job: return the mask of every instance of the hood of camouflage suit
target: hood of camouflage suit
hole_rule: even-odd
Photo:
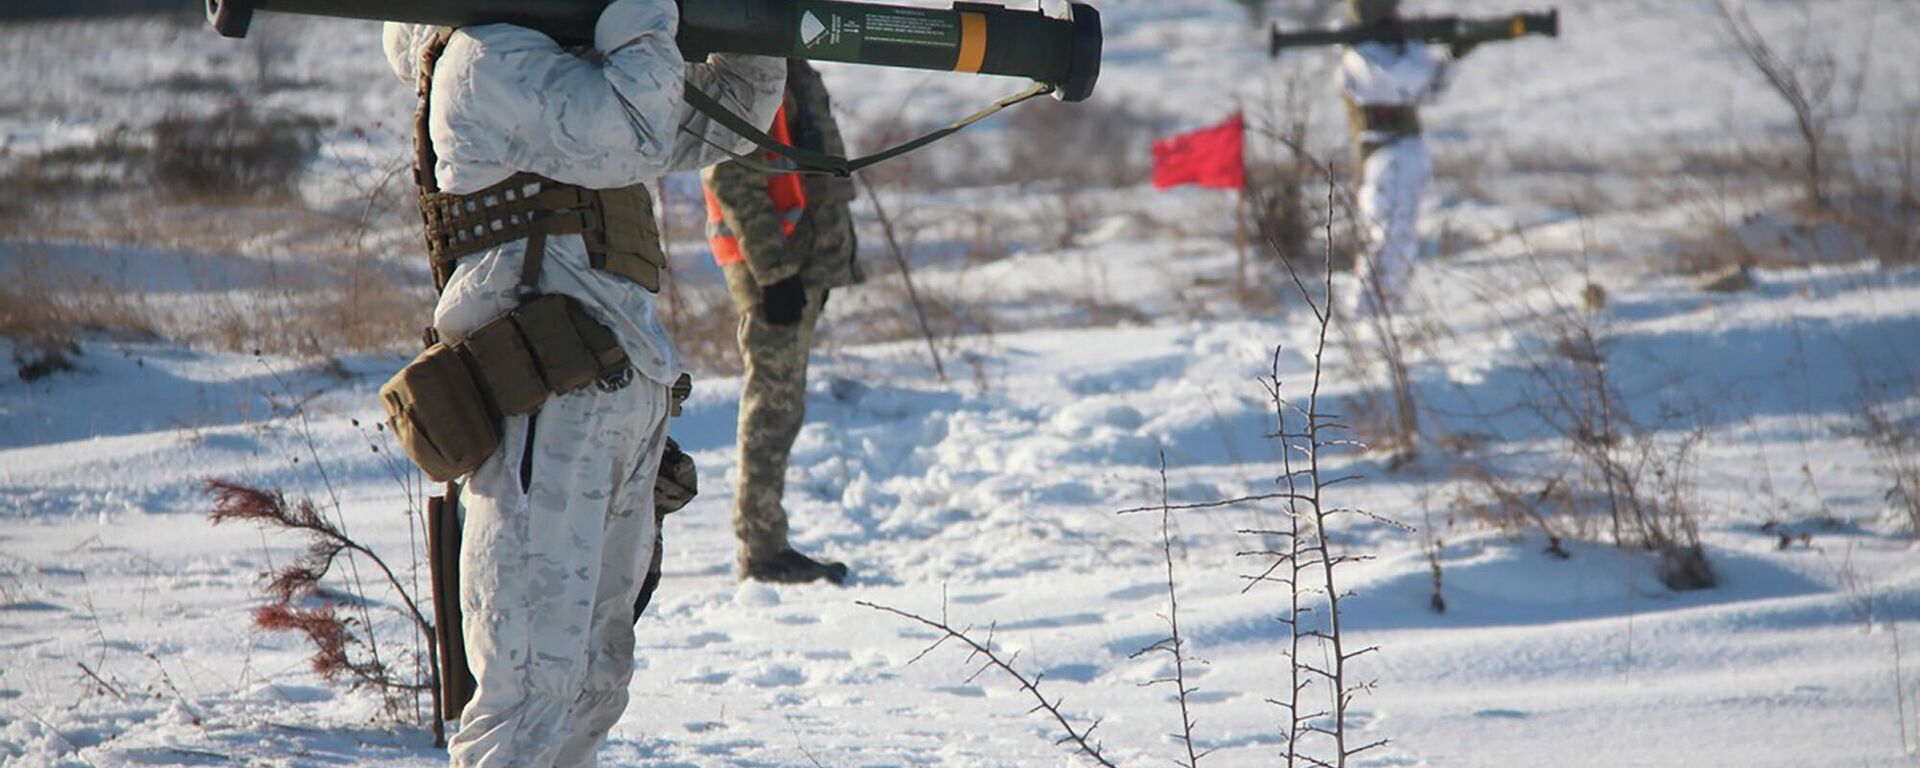
[[[430,25],[408,24],[389,22],[383,26],[383,48],[392,69],[399,78],[410,86],[417,86],[419,65],[423,53],[434,37],[443,28]]]

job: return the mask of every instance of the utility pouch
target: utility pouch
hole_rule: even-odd
[[[597,381],[611,381],[629,368],[629,361],[613,330],[595,320],[578,300],[559,294],[545,294],[527,301],[518,308],[481,326],[457,344],[435,343],[381,387],[381,397],[402,447],[432,479],[445,483],[477,469],[501,444],[500,419],[533,411],[553,395],[571,393]]]
[[[663,516],[677,511],[686,506],[698,493],[698,475],[694,459],[682,450],[676,441],[669,438],[664,449],[657,477],[654,497],[656,514]]]
[[[380,394],[395,435],[404,451],[434,480],[445,483],[472,471],[497,449],[501,441],[499,414],[493,410],[463,349],[438,342],[428,348],[381,387]]]
[[[545,401],[549,392],[534,355],[517,324],[515,315],[511,313],[484,324],[468,336],[464,343],[488,392],[503,415],[518,415],[532,411]]]
[[[601,376],[601,365],[590,345],[596,340],[584,338],[580,325],[591,325],[610,336],[612,332],[584,315],[584,309],[574,307],[575,301],[561,294],[545,294],[519,307],[508,316],[524,337],[527,347],[531,349],[547,389],[554,394],[565,394],[587,386]],[[574,316],[579,312],[587,322],[576,324]]]

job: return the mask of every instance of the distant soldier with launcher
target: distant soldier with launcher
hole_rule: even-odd
[[[845,564],[814,559],[791,548],[787,516],[782,500],[790,452],[805,419],[807,368],[814,328],[832,289],[862,282],[849,206],[855,194],[850,179],[816,174],[768,173],[785,161],[767,152],[759,162],[728,161],[704,170],[702,177],[708,209],[708,234],[716,262],[722,267],[738,317],[737,338],[745,369],[738,421],[738,465],[733,520],[740,546],[738,561],[740,578],[774,583],[843,582],[849,573]],[[777,140],[800,149],[839,155],[845,151],[824,83],[810,65],[798,59],[788,62],[786,97],[769,133]]]
[[[1274,30],[1270,52],[1276,55],[1285,48],[1334,44],[1349,45],[1341,60],[1341,83],[1359,163],[1358,213],[1367,243],[1356,269],[1362,284],[1356,307],[1367,312],[1400,306],[1409,288],[1419,247],[1417,225],[1420,202],[1433,168],[1422,134],[1418,106],[1432,102],[1450,84],[1452,64],[1482,42],[1512,39],[1529,34],[1558,35],[1558,13],[1512,15],[1486,19],[1464,19],[1457,17],[1401,18],[1398,0],[1348,0],[1348,13],[1355,26],[1323,31],[1289,32]],[[1445,44],[1444,52],[1432,44]]]

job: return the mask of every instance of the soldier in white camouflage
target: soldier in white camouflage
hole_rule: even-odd
[[[745,368],[738,423],[739,456],[733,522],[740,545],[738,560],[740,578],[774,583],[845,582],[849,569],[842,563],[816,560],[791,548],[789,526],[782,500],[790,452],[805,419],[807,365],[815,326],[832,288],[854,285],[864,279],[856,259],[856,238],[849,210],[854,194],[851,180],[822,175],[766,172],[787,162],[773,153],[763,153],[758,163],[727,162],[706,169],[702,175],[708,207],[708,234],[716,259],[724,271],[738,317],[737,339]],[[769,134],[791,146],[844,157],[845,150],[821,76],[804,61],[789,62],[786,97]]]
[[[567,296],[616,340],[630,364],[620,374],[544,400],[535,410],[503,419],[501,445],[463,480],[459,595],[465,651],[477,687],[448,746],[454,768],[582,768],[595,764],[599,746],[626,709],[634,666],[636,597],[658,553],[655,490],[666,438],[670,388],[681,368],[655,308],[659,244],[648,197],[630,209],[601,213],[640,220],[618,231],[602,222],[594,237],[634,234],[643,253],[588,244],[583,229],[565,232],[563,212],[499,223],[488,232],[528,230],[434,266],[443,290],[432,319],[436,337],[449,344],[470,341],[477,330],[527,303],[530,294]],[[685,63],[675,42],[679,6],[671,0],[613,0],[598,17],[591,48],[567,49],[537,30],[495,23],[456,30],[389,23],[384,48],[397,76],[419,87],[423,102],[420,176],[423,200],[451,196],[480,207],[541,200],[526,187],[563,192],[567,199],[611,199],[673,171],[701,167],[748,145],[683,103],[683,83],[699,88],[747,120],[767,121],[780,101],[783,63],[762,57],[718,54],[701,63]]]
[[[1349,117],[1349,126],[1361,163],[1357,199],[1366,248],[1355,268],[1363,287],[1353,295],[1352,309],[1368,313],[1401,308],[1411,290],[1419,241],[1417,225],[1421,199],[1433,168],[1423,136],[1417,108],[1435,101],[1450,83],[1453,63],[1472,49],[1474,43],[1462,42],[1442,51],[1417,40],[1394,42],[1365,42],[1349,47],[1341,61],[1340,82]],[[1370,25],[1386,22],[1399,14],[1399,0],[1348,0],[1348,14],[1355,23]]]

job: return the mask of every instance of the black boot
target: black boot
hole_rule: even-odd
[[[817,561],[788,547],[775,555],[759,558],[749,557],[743,554],[740,561],[740,578],[770,583],[792,584],[813,582],[823,579],[835,585],[844,584],[849,574],[849,568],[843,563]]]

